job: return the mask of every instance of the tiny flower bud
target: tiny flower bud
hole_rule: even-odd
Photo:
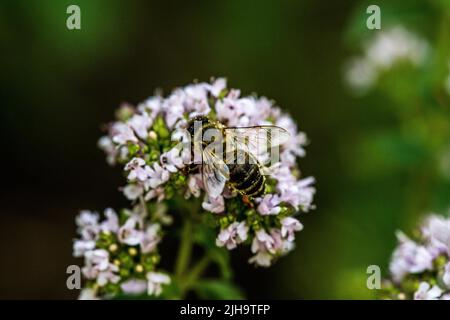
[[[114,243],[110,245],[108,249],[111,253],[113,253],[117,252],[118,248],[118,245],[115,243]]]
[[[135,271],[138,273],[142,273],[144,271],[144,267],[140,264],[137,264],[135,267]]]
[[[149,138],[152,140],[156,140],[158,137],[155,131],[154,132],[153,130],[149,132]]]
[[[128,252],[130,255],[131,256],[136,256],[137,254],[138,253],[136,248],[132,247],[131,246],[128,250]]]

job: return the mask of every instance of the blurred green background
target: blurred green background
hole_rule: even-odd
[[[389,258],[395,242],[395,229],[411,230],[421,216],[429,211],[446,212],[450,202],[450,100],[442,85],[449,73],[450,49],[450,0],[377,1],[382,13],[382,29],[400,24],[427,40],[433,49],[430,59],[420,70],[408,67],[391,70],[365,97],[355,97],[343,81],[344,66],[351,57],[361,54],[361,45],[379,32],[366,29],[366,7],[373,2],[340,0],[332,1],[295,0],[277,1],[145,1],[77,0],[73,1],[1,0],[0,5],[1,58],[0,63],[0,125],[2,173],[0,216],[0,298],[74,298],[79,294],[65,287],[67,265],[82,262],[71,257],[72,240],[75,236],[74,217],[79,210],[86,208],[101,210],[108,206],[119,208],[128,204],[116,188],[124,183],[120,171],[107,166],[96,143],[101,134],[101,124],[112,120],[114,109],[123,101],[136,103],[151,95],[157,87],[169,92],[173,87],[188,84],[195,78],[205,82],[212,76],[227,76],[230,87],[241,88],[246,95],[254,92],[272,98],[295,117],[301,130],[306,132],[311,142],[300,165],[305,175],[314,175],[317,180],[316,210],[300,216],[306,228],[297,236],[297,249],[270,269],[255,269],[246,263],[244,251],[233,254],[237,282],[250,298],[332,299],[373,298],[374,292],[366,289],[367,265],[379,264],[385,276]],[[66,7],[75,3],[81,7],[81,30],[66,29]]]

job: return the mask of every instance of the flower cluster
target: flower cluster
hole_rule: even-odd
[[[274,102],[264,97],[248,96],[241,96],[240,90],[227,88],[226,79],[220,78],[208,83],[195,83],[175,90],[167,97],[153,96],[134,107],[125,104],[117,112],[117,121],[110,124],[108,134],[100,139],[99,146],[106,152],[108,164],[122,164],[128,182],[122,189],[125,196],[132,201],[138,200],[161,202],[177,197],[188,199],[201,199],[201,206],[204,211],[209,212],[214,216],[218,231],[216,245],[230,250],[243,243],[249,243],[253,255],[249,261],[260,266],[269,266],[274,259],[290,251],[294,246],[294,233],[302,229],[302,225],[293,215],[301,211],[305,212],[311,209],[315,190],[313,177],[302,177],[296,160],[305,155],[304,147],[307,142],[305,134],[299,131],[292,118],[275,106]],[[251,126],[272,124],[286,129],[290,134],[289,140],[281,146],[280,161],[271,169],[271,174],[266,181],[266,191],[264,195],[252,200],[252,205],[246,204],[240,195],[225,186],[223,193],[217,197],[210,197],[205,190],[201,174],[187,170],[190,155],[177,146],[190,119],[201,114],[226,126]]]
[[[390,264],[391,281],[387,281],[383,291],[387,298],[402,299],[412,298],[421,300],[438,299],[450,300],[450,219],[435,215],[431,215],[425,220],[417,234],[416,239],[412,239],[400,232],[397,235],[399,243],[392,256]]]
[[[101,220],[98,212],[82,211],[76,219],[77,229],[80,238],[75,240],[73,246],[73,256],[84,258],[84,266],[82,272],[87,281],[86,285],[81,294],[80,299],[91,299],[107,297],[115,297],[121,294],[138,295],[146,293],[150,296],[158,296],[162,290],[162,286],[170,283],[170,277],[165,273],[157,272],[156,267],[160,259],[157,248],[162,236],[161,225],[167,222],[168,216],[160,211],[159,217],[155,215],[150,219],[142,206],[137,206],[132,210],[122,210],[118,215],[114,210],[109,208],[104,211],[105,219]]]
[[[425,61],[429,51],[429,46],[427,42],[413,33],[401,26],[397,26],[385,31],[378,32],[374,39],[365,45],[364,55],[352,59],[348,64],[345,75],[346,82],[356,93],[363,94],[374,85],[381,74],[386,71],[392,68],[396,63],[404,61],[416,66],[422,65]]]

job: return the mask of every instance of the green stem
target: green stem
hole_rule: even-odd
[[[190,272],[185,277],[181,287],[183,296],[195,283],[198,280],[209,265],[211,261],[210,257],[206,254],[203,258],[198,261],[196,265],[194,265]]]
[[[180,241],[180,245],[176,262],[175,267],[175,274],[176,278],[180,280],[186,269],[189,264],[191,256],[193,243],[192,220],[186,217],[181,233]]]

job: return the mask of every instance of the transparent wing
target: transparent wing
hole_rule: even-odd
[[[241,127],[230,127],[225,129],[227,154],[231,151],[236,150],[244,150],[249,152],[257,158],[259,162],[264,163],[268,161],[268,154],[271,149],[278,147],[287,142],[290,136],[289,132],[283,128],[271,125],[261,125],[263,126]]]
[[[215,197],[219,196],[222,192],[226,182],[229,178],[229,169],[220,156],[206,150],[203,152],[202,175],[203,182],[207,192],[211,197]]]

